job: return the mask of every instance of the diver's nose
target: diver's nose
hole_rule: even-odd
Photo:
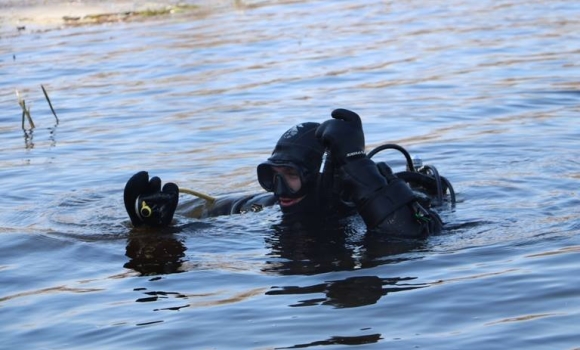
[[[277,196],[282,197],[288,194],[288,189],[282,175],[280,174],[276,174],[273,181],[274,183],[274,188],[273,193]]]

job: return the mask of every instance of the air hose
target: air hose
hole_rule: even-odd
[[[216,198],[200,192],[188,189],[180,188],[179,187],[179,192],[182,193],[189,194],[194,196],[205,200],[211,203],[213,203],[216,199]]]
[[[406,181],[410,181],[419,183],[423,186],[429,187],[436,195],[437,200],[439,204],[443,204],[443,199],[445,191],[449,192],[450,201],[452,206],[454,206],[456,202],[455,192],[450,182],[444,177],[439,175],[439,173],[435,167],[430,165],[414,164],[413,160],[408,152],[402,147],[396,144],[384,144],[375,148],[368,153],[368,157],[370,158],[382,151],[388,149],[394,149],[400,151],[405,157],[407,165],[407,171],[394,174]]]

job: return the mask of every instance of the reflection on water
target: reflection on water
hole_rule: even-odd
[[[186,251],[185,238],[179,235],[186,231],[193,231],[201,229],[207,229],[213,227],[211,224],[202,222],[193,222],[178,226],[173,226],[161,229],[145,228],[132,229],[127,240],[125,254],[130,260],[124,264],[124,267],[132,269],[146,276],[175,273],[183,272],[182,265],[186,260]]]
[[[23,133],[25,148],[28,150],[34,148],[33,135],[33,130],[31,129],[29,130],[24,130]]]
[[[34,138],[34,131],[33,127],[28,129],[23,129],[24,148],[29,151],[30,150],[31,150],[35,147]],[[57,129],[57,125],[53,126],[55,127],[48,128],[48,136],[49,146],[50,148],[55,147],[57,143],[56,134]]]
[[[402,262],[413,258],[403,256],[407,252],[419,251],[425,248],[425,240],[410,240],[387,237],[374,233],[367,233],[363,222],[357,215],[340,221],[322,224],[315,222],[298,222],[274,224],[265,234],[264,240],[268,250],[266,264],[260,270],[264,272],[285,275],[306,275],[319,274],[335,271],[347,271],[378,266],[384,264]],[[168,274],[183,271],[182,264],[187,261],[186,254],[187,247],[183,233],[204,230],[210,232],[217,230],[214,225],[203,222],[193,222],[182,225],[160,229],[141,228],[132,230],[128,238],[125,255],[130,259],[124,266],[146,275]],[[241,214],[243,220],[247,220],[249,214]],[[196,268],[189,265],[188,270]]]
[[[333,281],[315,285],[302,287],[291,286],[285,287],[274,287],[274,290],[268,291],[266,295],[294,295],[317,294],[325,294],[325,297],[312,299],[301,300],[298,304],[289,305],[294,307],[299,306],[328,305],[340,308],[360,307],[361,306],[374,304],[382,297],[390,293],[410,290],[427,287],[426,285],[418,284],[414,285],[407,282],[416,279],[411,277],[401,278],[380,278],[376,276],[360,276],[356,277],[350,277],[343,280]]]
[[[184,257],[186,248],[181,241],[170,234],[162,234],[142,233],[133,235],[129,239],[126,248],[126,256],[131,259],[123,266],[139,272],[144,275],[166,274],[178,272]]]
[[[334,271],[352,270],[372,267],[391,262],[402,261],[402,254],[420,249],[425,243],[421,240],[407,240],[383,237],[375,234],[367,233],[363,221],[358,217],[352,217],[332,225],[321,226],[295,225],[289,226],[285,224],[274,225],[272,234],[265,238],[266,244],[271,251],[268,255],[267,266],[262,269],[266,272],[272,272],[285,275],[304,275],[319,274]]]
[[[325,340],[302,344],[298,344],[290,347],[282,347],[276,349],[295,349],[315,347],[319,346],[332,345],[357,345],[370,344],[375,343],[382,339],[380,334],[369,334],[371,335],[355,336],[350,337],[346,336],[335,336]]]

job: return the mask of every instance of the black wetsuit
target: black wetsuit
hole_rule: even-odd
[[[374,163],[368,159],[352,165],[359,171],[363,171],[362,167],[367,166],[371,168],[365,170],[376,175],[368,182],[364,184],[357,183],[356,186],[364,189],[353,198],[354,202],[349,205],[336,206],[332,213],[324,213],[324,217],[333,216],[339,219],[356,213],[360,214],[367,226],[368,230],[392,236],[411,238],[422,238],[441,231],[442,223],[437,213],[430,209],[429,197],[421,192],[413,192],[405,182],[395,176],[380,176]],[[196,218],[203,218],[260,211],[265,207],[276,205],[278,201],[275,195],[269,192],[247,195],[235,195],[218,198],[213,202],[200,199],[191,200],[180,204],[178,210],[184,216]],[[299,220],[314,213],[301,213],[293,215],[293,219]],[[317,220],[322,221],[320,214]],[[287,213],[283,216],[290,217]]]

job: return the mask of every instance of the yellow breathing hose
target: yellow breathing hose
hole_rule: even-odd
[[[183,193],[192,195],[205,200],[211,203],[212,203],[217,199],[213,197],[206,194],[201,193],[196,191],[182,188],[179,188],[180,193]]]

